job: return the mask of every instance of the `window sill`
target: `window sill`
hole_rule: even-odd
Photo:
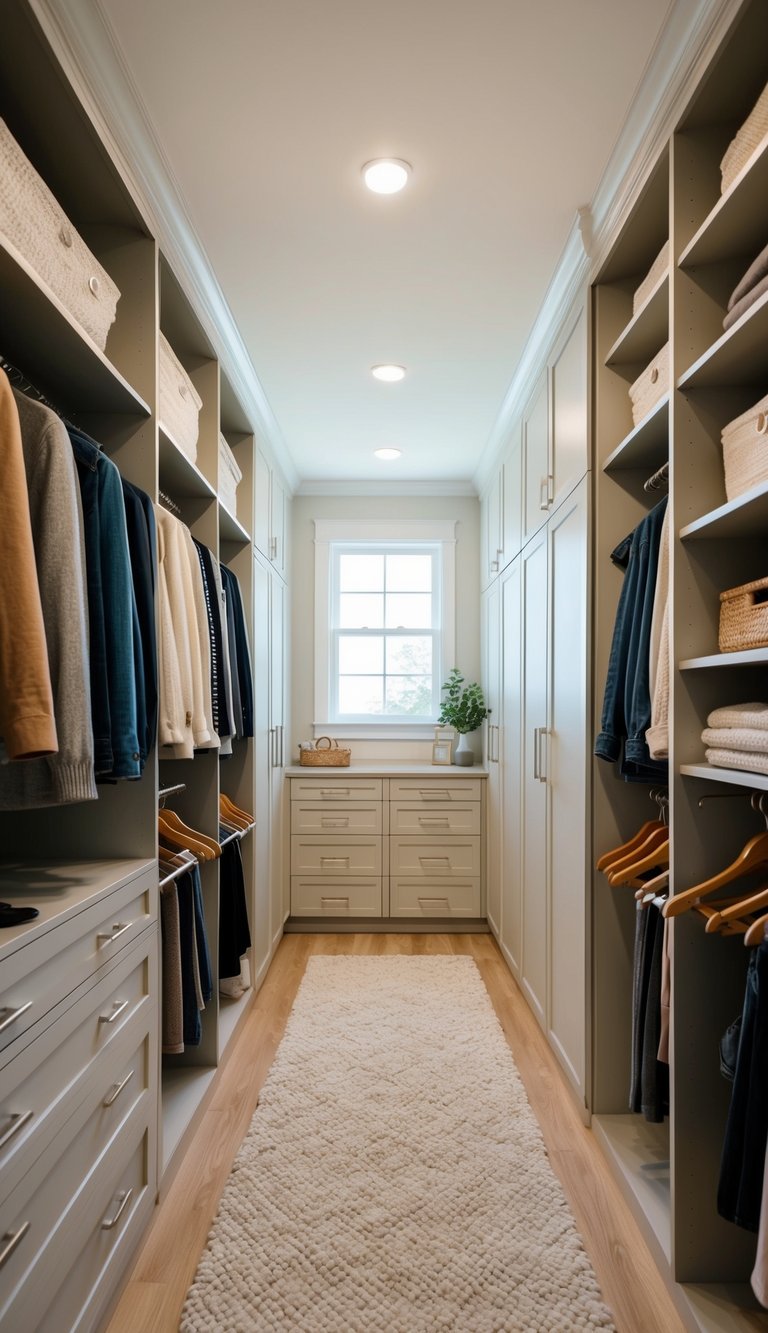
[[[399,721],[375,723],[313,723],[313,737],[329,736],[338,740],[370,739],[414,741],[419,740],[434,741],[436,723],[407,723]]]

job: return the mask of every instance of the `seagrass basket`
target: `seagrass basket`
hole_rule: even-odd
[[[300,765],[311,767],[346,767],[350,765],[351,753],[350,749],[337,746],[338,742],[326,736],[318,738],[315,750],[300,750]],[[320,748],[322,741],[327,742],[327,747]]]
[[[732,652],[759,647],[768,646],[768,576],[720,593],[719,647],[722,652]]]
[[[768,394],[723,428],[721,435],[723,454],[726,496],[729,501],[755,486],[768,481]]]

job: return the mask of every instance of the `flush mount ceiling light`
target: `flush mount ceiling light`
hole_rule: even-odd
[[[393,194],[403,189],[407,182],[411,171],[410,164],[402,160],[381,158],[370,161],[363,166],[362,172],[365,183],[371,191],[381,194]]]
[[[400,449],[392,447],[393,448],[381,448],[374,450],[374,456],[382,460],[390,461],[400,457],[402,452]]]
[[[396,382],[402,380],[406,374],[406,370],[404,366],[392,364],[374,365],[371,369],[372,375],[378,380],[386,382]]]

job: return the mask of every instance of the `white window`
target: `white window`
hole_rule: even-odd
[[[412,521],[377,522],[316,520],[316,608],[315,631],[316,669],[315,732],[331,727],[336,736],[365,735],[430,735],[440,708],[441,685],[454,661],[454,523]]]

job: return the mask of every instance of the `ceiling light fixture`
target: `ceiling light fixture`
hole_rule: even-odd
[[[384,382],[397,382],[403,379],[406,373],[406,369],[403,365],[389,364],[374,365],[371,369],[372,375],[377,379]]]
[[[399,448],[380,448],[375,450],[374,451],[374,456],[382,460],[390,461],[400,457],[402,452]]]
[[[365,183],[370,190],[379,194],[393,194],[403,189],[407,182],[411,171],[410,164],[402,160],[381,158],[370,161],[363,166],[362,172]]]

